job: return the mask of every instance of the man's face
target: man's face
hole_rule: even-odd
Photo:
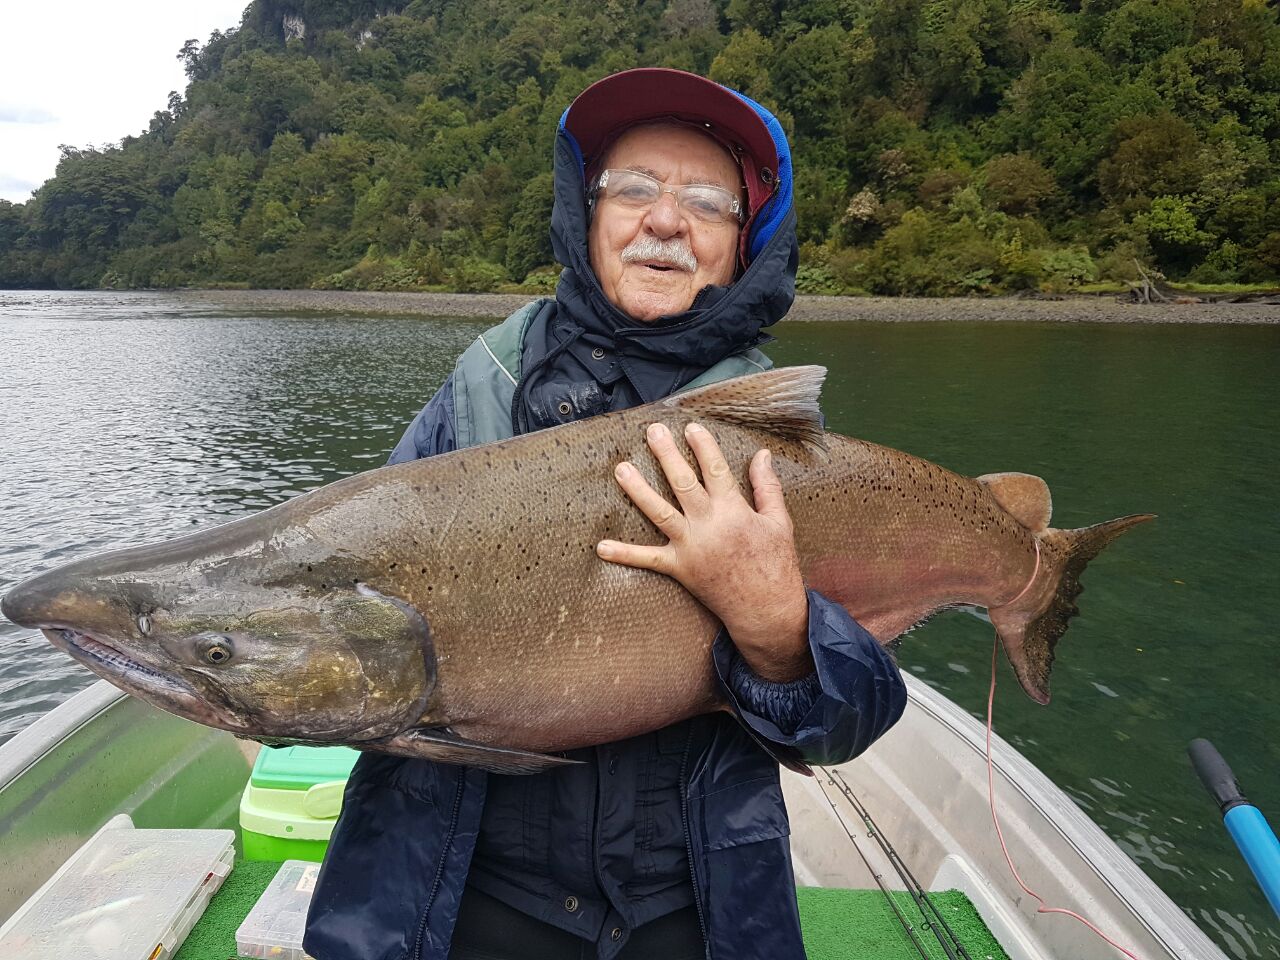
[[[739,232],[736,220],[708,224],[683,212],[673,194],[664,192],[649,210],[635,210],[601,196],[597,201],[589,233],[590,262],[602,289],[609,300],[636,321],[647,322],[688,310],[699,291],[709,285],[725,285],[733,281]],[[647,173],[671,190],[692,183],[713,184],[741,196],[742,186],[739,170],[727,151],[707,135],[679,125],[659,124],[635,128],[622,135],[607,153],[601,169],[627,169]],[[697,265],[691,270],[668,257],[628,262],[623,253],[648,238],[683,245]]]

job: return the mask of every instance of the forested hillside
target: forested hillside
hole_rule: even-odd
[[[1280,275],[1280,27],[1277,6],[1264,0],[662,0],[253,0],[237,29],[182,48],[189,86],[152,119],[148,131],[106,148],[65,149],[56,174],[23,206],[0,201],[0,286],[127,287],[227,284],[350,289],[494,289],[507,283],[548,290],[556,274],[547,236],[551,148],[557,117],[589,81],[625,67],[659,64],[697,71],[741,90],[778,112],[793,138],[802,255],[801,290],[898,294],[964,294],[1037,287],[1050,290],[1154,267],[1171,277],[1207,282],[1274,282]]]

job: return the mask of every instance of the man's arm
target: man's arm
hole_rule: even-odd
[[[712,650],[716,669],[723,691],[740,720],[756,735],[793,753],[807,763],[825,765],[842,763],[862,753],[900,718],[906,705],[906,688],[893,657],[838,604],[813,590],[808,591],[808,644],[816,669],[809,675],[786,684],[763,680],[750,669],[726,631],[720,633]]]

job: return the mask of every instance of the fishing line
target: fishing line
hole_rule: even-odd
[[[820,779],[815,778],[815,782],[831,808],[841,826],[845,831],[851,843],[887,901],[894,914],[923,960],[931,960],[928,952],[915,932],[914,926],[903,913],[883,881],[883,875],[875,870],[859,845],[843,816],[823,786]],[[832,785],[836,785],[829,771],[822,767]]]
[[[1001,606],[1008,606],[1019,600],[1026,594],[1033,584],[1039,572],[1041,565],[1042,553],[1040,541],[1033,534],[1033,541],[1036,550],[1035,563],[1032,574],[1023,589],[1011,600]]]
[[[969,953],[937,907],[929,898],[927,893],[888,839],[875,823],[868,810],[855,795],[851,788],[840,773],[827,771],[831,783],[836,784],[867,827],[868,835],[876,841],[882,852],[894,868],[909,895],[923,916],[925,925],[932,931],[949,960],[957,960],[957,954],[964,960],[971,960]],[[939,932],[940,928],[946,935]]]
[[[994,636],[991,664],[991,678],[987,708],[986,741],[986,755],[989,802],[992,820],[1006,863],[1022,891],[1039,902],[1036,914],[1064,914],[1079,921],[1104,941],[1132,960],[1141,960],[1136,955],[1109,937],[1083,916],[1068,909],[1048,906],[1043,898],[1025,884],[1013,863],[1005,842],[996,810],[992,754],[993,708],[996,682],[999,635]],[[1037,571],[1039,564],[1039,552],[1037,548]]]

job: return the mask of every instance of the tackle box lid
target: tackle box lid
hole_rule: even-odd
[[[0,956],[8,960],[85,960],[99,957],[114,960],[162,960],[173,956],[232,867],[234,859],[233,830],[137,829],[126,815],[115,817],[85,844],[0,928]]]
[[[250,782],[254,787],[291,790],[308,790],[317,783],[346,780],[359,754],[356,750],[341,746],[319,747],[297,745],[278,748],[264,746],[259,753],[251,773]]]

